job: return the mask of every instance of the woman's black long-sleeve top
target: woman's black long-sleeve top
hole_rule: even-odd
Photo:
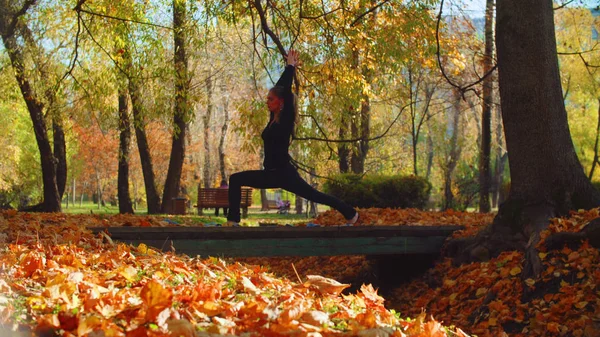
[[[288,152],[290,143],[290,139],[293,131],[295,115],[294,106],[294,96],[291,90],[295,67],[291,65],[287,65],[276,86],[282,86],[285,92],[284,97],[284,104],[279,116],[279,122],[273,122],[275,113],[271,112],[269,122],[263,131],[261,135],[264,145],[264,151],[265,155],[263,164],[264,168],[268,170],[284,168],[289,165],[291,157]]]

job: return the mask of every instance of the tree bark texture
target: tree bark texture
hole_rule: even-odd
[[[479,212],[484,213],[490,212],[490,189],[491,183],[490,164],[491,142],[491,121],[493,76],[487,76],[483,81],[483,95],[481,139],[480,150],[479,177]],[[486,0],[485,33],[485,48],[483,58],[483,73],[486,74],[491,71],[493,62],[493,24],[494,0]]]
[[[348,143],[344,142],[340,142],[337,146],[338,146],[338,164],[340,173],[345,173],[349,172],[348,156],[350,152],[349,150]],[[342,113],[340,123],[339,131],[338,136],[339,134],[339,139],[346,139],[348,132],[348,126],[349,122],[347,113]]]
[[[173,205],[172,200],[177,197],[180,191],[180,183],[183,165],[186,149],[186,135],[188,123],[191,115],[191,106],[189,98],[189,86],[188,57],[186,51],[187,38],[186,29],[186,25],[188,21],[187,14],[187,1],[183,0],[173,0],[173,17],[174,39],[175,57],[174,55],[175,71],[175,96],[174,117],[173,122],[174,126],[168,171],[163,193],[161,212],[166,213],[172,213],[173,209]]]
[[[56,174],[57,188],[59,196],[59,200],[62,200],[62,197],[65,192],[67,179],[67,172],[66,143],[62,117],[61,111],[55,110],[52,114],[53,140],[53,152],[56,159]]]
[[[223,124],[221,129],[221,133],[218,150],[219,152],[219,168],[222,181],[228,181],[228,177],[226,173],[225,160],[226,155],[225,152],[225,143],[228,129],[229,119],[229,99],[225,95],[223,103],[223,115],[224,113]],[[223,92],[225,92],[226,87],[223,87]]]
[[[137,79],[130,76],[129,81],[129,91],[132,104],[132,111],[134,122],[134,129],[136,137],[136,141],[139,154],[146,193],[147,205],[147,210],[148,214],[156,214],[160,212],[160,198],[157,190],[155,174],[153,168],[152,158],[148,141],[145,129],[145,121],[141,96],[141,90]]]
[[[213,81],[209,73],[207,73],[207,77],[205,81],[207,100],[206,112],[203,117],[204,131],[204,158],[203,173],[204,187],[209,188],[214,187],[211,175],[211,162],[210,139],[211,133],[210,127],[211,119],[213,111]]]
[[[119,213],[124,214],[133,214],[133,206],[129,191],[129,166],[130,156],[131,128],[129,115],[127,90],[125,83],[119,84],[118,99],[119,126],[120,134],[119,142],[117,192],[118,196]]]
[[[461,100],[461,93],[454,89],[454,98],[452,126],[451,125],[452,131],[450,141],[450,145],[448,158],[444,172],[444,204],[443,208],[444,210],[452,208],[454,205],[454,196],[452,190],[452,182],[453,174],[461,154],[461,149],[458,144],[458,140],[461,116],[460,106]]]

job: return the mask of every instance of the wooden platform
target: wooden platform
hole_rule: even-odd
[[[94,232],[107,231],[113,240],[137,245],[143,243],[156,248],[166,250],[171,246],[171,242],[177,253],[182,253],[191,256],[245,257],[302,256],[365,255],[386,255],[431,254],[439,253],[445,239],[455,231],[464,228],[460,226],[368,226],[346,227],[316,227],[312,228],[277,226],[273,227],[120,227],[90,228]]]

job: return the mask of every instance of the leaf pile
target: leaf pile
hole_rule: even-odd
[[[463,235],[470,235],[470,233],[478,230],[483,226],[492,222],[494,214],[490,213],[485,214],[464,212],[450,210],[435,212],[416,209],[369,208],[358,210],[360,217],[357,225],[364,226],[386,226],[403,225],[426,226],[453,225],[463,225],[469,231]],[[313,222],[325,226],[331,226],[344,224],[346,222],[341,213],[333,210],[329,210],[319,215]]]
[[[576,251],[566,247],[561,250],[545,252],[541,241],[539,256],[544,267],[540,280],[528,279],[522,282],[521,275],[524,256],[521,252],[506,252],[488,262],[467,264],[455,268],[449,259],[441,261],[426,275],[395,291],[391,298],[391,307],[406,315],[414,315],[424,309],[446,324],[468,327],[472,333],[482,336],[496,336],[505,332],[513,336],[576,336],[595,337],[600,336],[600,257],[598,250],[585,243]],[[600,215],[599,209],[572,213],[570,218],[552,218],[549,229],[542,233],[542,237],[547,237],[551,232],[566,231],[578,231],[590,221]]]
[[[250,264],[268,266],[269,271],[279,276],[284,276],[291,279],[297,279],[296,272],[302,277],[304,275],[317,274],[344,282],[353,282],[365,274],[371,273],[373,267],[370,260],[363,255],[354,255],[350,256],[324,256],[302,257],[270,257],[236,258],[232,260]]]
[[[229,264],[215,258],[204,260],[155,251],[143,245],[137,247],[115,244],[105,236],[94,236],[83,227],[93,220],[59,214],[28,214],[8,211],[0,214],[0,322],[16,329],[30,329],[41,335],[84,336],[203,336],[222,335],[279,336],[448,336],[448,330],[435,320],[426,321],[421,311],[414,320],[403,319],[383,306],[384,299],[370,286],[363,286],[356,294],[340,295],[341,291],[348,286],[320,276],[309,276],[301,283],[292,282],[285,278],[277,278],[260,267],[237,263]],[[452,336],[466,336],[458,328]]]

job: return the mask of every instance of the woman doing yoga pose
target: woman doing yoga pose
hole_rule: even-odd
[[[282,188],[301,197],[318,203],[327,205],[341,212],[347,221],[346,225],[353,225],[359,218],[358,212],[346,203],[332,196],[319,192],[302,179],[297,170],[292,164],[288,151],[295,124],[297,106],[294,95],[291,90],[295,69],[298,64],[298,53],[294,50],[290,50],[287,56],[287,65],[281,77],[273,88],[269,90],[267,97],[267,106],[270,112],[270,119],[261,136],[264,143],[264,170],[254,170],[239,172],[231,175],[229,182],[229,201],[228,226],[239,226],[240,216],[241,186],[245,186],[262,189],[273,188]]]

